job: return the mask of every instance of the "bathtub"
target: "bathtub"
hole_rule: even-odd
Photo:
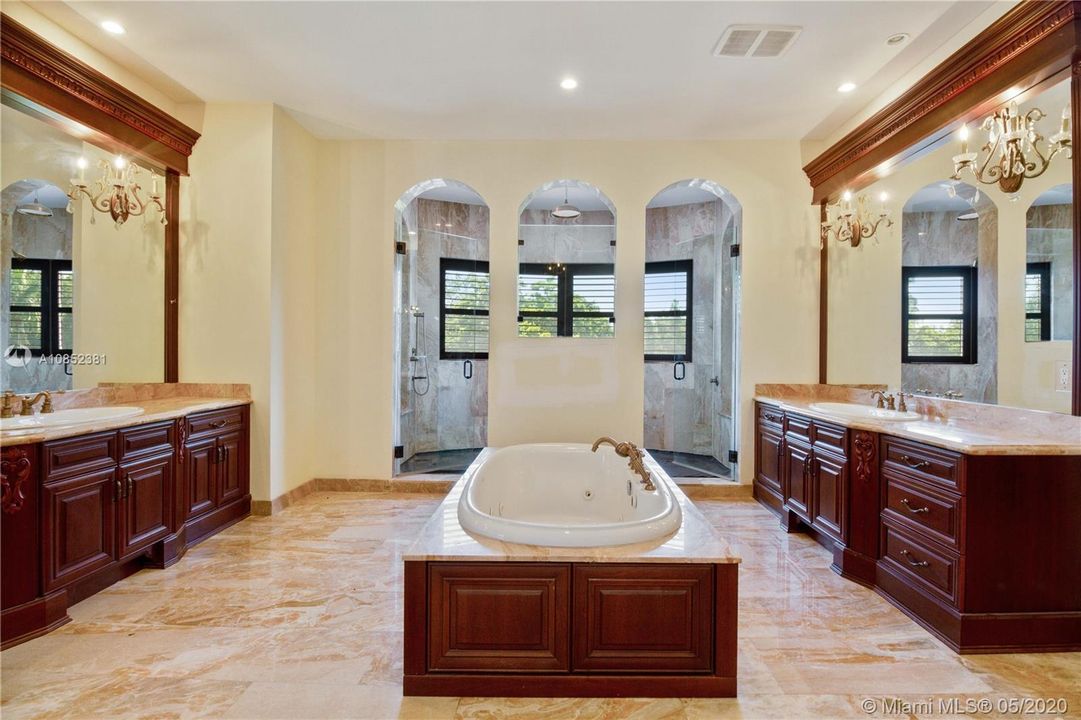
[[[655,491],[645,491],[640,478],[629,469],[627,459],[617,456],[612,446],[602,446],[595,454],[587,444],[525,444],[488,451],[467,471],[457,511],[459,522],[466,531],[508,542],[543,546],[594,547],[636,543],[664,538],[680,528],[683,513],[673,493],[673,483],[657,464],[646,458],[647,469],[652,473]]]

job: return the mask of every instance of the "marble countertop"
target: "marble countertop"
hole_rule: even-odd
[[[251,404],[250,398],[227,398],[193,397],[177,396],[173,397],[116,402],[116,405],[141,408],[143,412],[138,415],[114,419],[102,420],[70,427],[37,430],[31,433],[15,434],[0,433],[0,447],[37,443],[98,432],[113,430],[182,417],[193,413]],[[0,421],[0,430],[4,422]]]
[[[916,441],[970,455],[1081,455],[1081,418],[1057,414],[968,403],[956,403],[958,409],[949,415],[924,415],[918,420],[901,422],[847,417],[814,409],[810,405],[817,402],[837,402],[839,399],[765,394],[758,393],[755,400],[803,415],[855,429],[870,431]]]
[[[421,530],[418,537],[402,556],[404,561],[494,561],[685,563],[739,563],[740,559],[728,542],[717,534],[710,523],[680,489],[661,470],[651,458],[646,462],[651,472],[671,489],[681,507],[683,515],[682,525],[676,532],[658,540],[627,545],[583,548],[538,546],[509,543],[467,532],[459,523],[457,513],[458,503],[469,473],[457,482]],[[476,462],[483,462],[487,449],[478,458]]]

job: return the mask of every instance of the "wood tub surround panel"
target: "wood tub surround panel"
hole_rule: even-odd
[[[250,483],[248,465],[248,408],[244,406],[66,438],[39,443],[3,447],[2,464],[3,493],[2,604],[0,639],[4,648],[45,633],[69,620],[66,607],[145,567],[165,567],[176,561],[189,546],[250,513]],[[188,501],[191,486],[205,487],[213,502],[192,515]],[[202,446],[208,447],[207,465],[191,461]],[[197,439],[189,442],[189,426],[200,428]],[[212,424],[227,420],[219,429]]]
[[[806,531],[834,552],[834,570],[871,587],[959,653],[1081,650],[1081,455],[970,455],[904,438],[862,430],[848,430],[843,439],[834,423],[821,422],[764,402],[757,403],[755,498],[779,514],[786,529]],[[775,451],[788,460],[778,464],[772,459],[779,437],[782,446]],[[772,488],[777,485],[784,489],[779,506]],[[782,438],[777,428],[789,428]]]
[[[449,695],[573,697],[606,696],[688,697],[734,696],[736,665],[736,564],[706,564],[405,561],[405,649],[403,687],[405,695]]]

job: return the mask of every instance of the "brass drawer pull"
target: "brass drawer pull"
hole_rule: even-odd
[[[769,413],[763,413],[764,417],[769,421],[778,423],[782,422],[782,417]]]
[[[903,498],[900,502],[913,514],[917,514],[929,512],[929,508],[925,506],[924,507],[916,508],[912,507],[909,500],[907,498]]]
[[[227,424],[227,420],[222,420],[209,423],[209,426],[213,428],[222,428]]]
[[[916,469],[926,468],[930,466],[930,462],[921,460],[915,460],[907,455],[902,455],[900,459],[911,468]]]
[[[908,550],[902,549],[900,552],[901,555],[905,557],[908,563],[912,567],[928,567],[929,563],[926,561],[919,561],[911,559],[913,557]]]

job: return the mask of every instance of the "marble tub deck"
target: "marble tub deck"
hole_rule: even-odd
[[[829,568],[831,554],[805,536],[783,534],[771,512],[745,499],[699,500],[695,504],[740,555],[739,698],[722,700],[401,698],[402,555],[443,498],[429,495],[322,491],[305,497],[278,515],[249,518],[196,547],[168,571],[145,570],[70,608],[73,622],[51,634],[0,653],[0,711],[5,719],[199,717],[246,718],[636,718],[815,718],[920,717],[919,713],[867,715],[860,707],[865,698],[898,698],[913,701],[944,698],[1066,697],[1073,717],[1081,717],[1081,654],[957,656],[873,592],[837,576]]]

